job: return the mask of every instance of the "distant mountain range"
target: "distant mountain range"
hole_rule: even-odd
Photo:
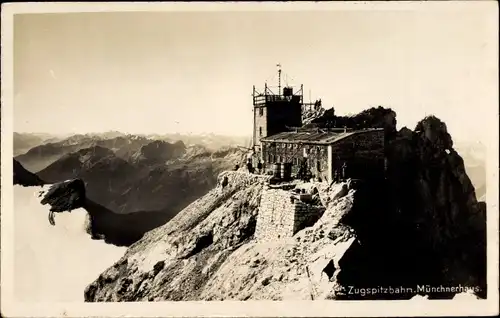
[[[181,140],[169,142],[164,139],[160,140],[136,135],[129,135],[113,132],[106,134],[96,134],[74,135],[61,140],[44,143],[42,138],[37,139],[40,144],[33,147],[23,154],[14,159],[28,171],[35,172],[34,176],[51,184],[78,178],[84,181],[89,199],[107,209],[123,214],[144,211],[161,212],[167,220],[191,202],[207,192],[215,185],[218,174],[224,170],[233,169],[236,164],[242,164],[246,150],[235,147],[221,147],[217,150],[212,150],[214,143],[205,144],[187,145]],[[18,134],[16,139],[22,139],[23,134]]]
[[[246,150],[236,146],[245,146],[245,139],[213,135],[188,136],[179,134],[146,136],[125,134],[117,131],[99,134],[84,134],[74,135],[64,138],[48,135],[16,133],[14,137],[15,152],[19,153],[24,148],[35,145],[23,154],[14,158],[29,171],[34,172],[44,181],[52,183],[80,177],[86,184],[89,198],[105,207],[118,213],[129,213],[139,211],[158,211],[173,215],[197,198],[204,194],[215,185],[217,176],[221,171],[231,169],[238,163],[242,164]],[[477,198],[484,200],[486,193],[485,151],[480,143],[456,143],[455,147],[464,159],[467,172],[475,186]]]
[[[145,135],[135,134],[127,134],[114,131],[110,132],[68,135],[63,137],[46,134],[30,133],[14,133],[14,155],[18,161],[24,165],[26,169],[33,172],[37,172],[45,168],[66,154],[77,151],[84,148],[95,146],[102,146],[113,150],[118,156],[127,160],[143,146],[148,144],[153,141],[163,141],[171,143],[182,142],[188,147],[196,147],[202,146],[209,151],[214,151],[226,147],[236,147],[240,146],[249,147],[251,142],[251,137],[239,137],[223,136],[214,134],[194,135],[172,134],[165,134],[161,135],[157,134]]]
[[[14,157],[25,153],[32,148],[43,144],[55,137],[49,134],[27,133],[20,133],[14,132],[13,136],[14,150]]]

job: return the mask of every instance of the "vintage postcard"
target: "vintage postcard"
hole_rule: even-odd
[[[6,317],[133,317],[191,316],[268,317],[498,315],[498,10],[496,1],[394,2],[352,2],[221,3],[20,3],[2,4],[1,189],[1,314]]]

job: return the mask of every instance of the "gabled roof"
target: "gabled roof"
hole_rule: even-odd
[[[277,134],[265,137],[260,140],[263,142],[293,143],[314,144],[328,145],[334,143],[349,136],[361,133],[365,133],[377,131],[382,131],[382,128],[378,129],[370,129],[351,131],[344,132],[343,130],[339,131],[325,131],[319,130],[282,132]]]

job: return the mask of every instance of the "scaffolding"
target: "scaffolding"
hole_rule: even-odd
[[[277,64],[278,68],[278,86],[269,86],[266,81],[263,90],[257,90],[254,84],[253,89],[253,104],[254,108],[264,107],[268,103],[284,101],[283,102],[289,101],[297,102],[301,104],[302,111],[311,111],[320,109],[322,105],[321,99],[312,102],[309,95],[309,102],[304,102],[304,88],[302,83],[300,86],[285,85],[287,86],[282,87],[281,82],[281,76],[282,72],[280,64]],[[278,93],[275,93],[276,89]]]

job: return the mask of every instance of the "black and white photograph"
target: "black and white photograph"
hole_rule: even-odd
[[[328,316],[498,314],[498,9],[496,1],[230,3],[2,3],[1,286],[2,316],[125,316]]]

